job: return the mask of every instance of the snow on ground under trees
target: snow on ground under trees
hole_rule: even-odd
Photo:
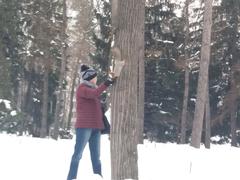
[[[171,143],[152,143],[146,140],[143,145],[139,145],[139,180],[171,180],[182,179],[187,180],[210,179],[216,179],[220,180],[227,179],[239,179],[240,149],[232,147],[228,144],[224,145],[212,145],[211,150],[205,149],[202,145],[201,149],[197,149],[193,148],[188,145],[179,145]],[[74,139],[70,140],[60,140],[56,141],[51,139],[45,139],[26,137],[19,137],[12,135],[0,134],[0,171],[1,169],[0,178],[2,180],[65,180],[67,175],[71,156],[73,152],[74,144]],[[111,170],[110,165],[110,143],[107,136],[103,135],[102,140],[101,149],[104,180],[110,180],[110,174]],[[79,179],[90,180],[98,180],[99,177],[92,175],[92,171],[89,152],[87,147],[84,152],[82,161],[80,162],[78,176]]]

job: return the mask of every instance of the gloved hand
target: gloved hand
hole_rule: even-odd
[[[115,83],[117,78],[118,77],[114,77],[112,78],[110,77],[103,83],[107,86],[109,86]]]

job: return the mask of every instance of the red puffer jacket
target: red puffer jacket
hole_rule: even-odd
[[[98,88],[94,89],[84,84],[81,84],[78,88],[76,93],[77,107],[77,119],[75,124],[75,128],[86,128],[103,129],[104,127],[102,117],[101,103],[99,97],[102,93],[103,91],[107,89],[107,87],[105,84],[101,84]]]

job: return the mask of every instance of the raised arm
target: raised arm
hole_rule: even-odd
[[[104,83],[102,84],[97,88],[95,89],[84,86],[80,87],[79,86],[78,93],[77,92],[78,96],[90,99],[94,99],[99,97],[103,92],[103,91],[107,89],[107,87]]]

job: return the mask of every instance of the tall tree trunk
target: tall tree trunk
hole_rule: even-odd
[[[42,118],[41,123],[40,136],[41,138],[45,138],[47,135],[47,127],[48,111],[48,85],[49,71],[47,66],[46,65],[44,71],[43,88],[43,98],[42,102],[43,100],[42,111]]]
[[[0,99],[6,99],[10,100],[11,98],[11,92],[10,90],[12,86],[11,82],[10,73],[10,60],[6,59],[6,58],[3,52],[4,52],[4,49],[1,43],[3,42],[0,42]]]
[[[190,69],[187,67],[186,66],[185,73],[185,83],[184,92],[183,107],[181,121],[181,128],[180,143],[182,144],[186,143],[186,132],[187,118],[188,106],[189,90],[189,79]]]
[[[206,101],[205,108],[205,147],[209,149],[210,149],[210,145],[211,131],[211,119],[210,106],[209,91],[209,87],[208,89],[209,84],[209,80],[207,83]]]
[[[236,107],[233,107],[231,110],[231,145],[237,147],[237,141],[236,126],[236,118],[237,120],[236,115]],[[234,103],[234,106],[236,106],[236,103]]]
[[[23,135],[24,129],[26,129],[27,122],[28,123],[31,119],[31,113],[33,105],[32,100],[32,89],[34,77],[34,71],[32,68],[28,73],[24,78],[24,79],[20,79],[19,84],[20,87],[22,85],[21,81],[24,81],[25,78],[26,83],[25,84],[25,91],[22,95],[24,100],[23,100],[22,104],[23,103],[21,107],[21,111],[25,113],[25,118],[22,119],[20,128],[19,133],[20,136]],[[22,91],[21,89],[19,93],[18,91],[18,97],[21,93]],[[27,80],[26,78],[27,76]],[[19,105],[18,106],[19,108]]]
[[[181,128],[180,143],[182,144],[186,143],[186,134],[187,118],[188,106],[189,90],[189,80],[190,70],[187,66],[185,70],[185,83],[184,92],[183,107],[181,121]]]
[[[185,69],[185,80],[183,104],[182,114],[181,121],[181,126],[180,143],[182,144],[186,143],[186,127],[187,117],[188,107],[189,89],[189,78],[190,70],[188,66],[189,66],[189,46],[188,48],[189,40],[189,3],[190,0],[186,0],[185,5],[185,16],[184,14],[185,19],[186,35],[184,44],[185,48],[185,62],[186,60]]]
[[[71,125],[73,113],[73,101],[75,89],[76,81],[78,73],[78,70],[79,68],[76,64],[73,76],[71,89],[70,100],[69,114],[68,114],[67,129],[69,130],[71,129]],[[79,59],[78,58],[77,64],[79,63]]]
[[[63,83],[65,75],[66,65],[67,58],[66,55],[66,33],[67,23],[66,6],[66,0],[64,0],[63,3],[63,22],[61,36],[62,43],[61,52],[62,59],[61,66],[59,81],[59,85],[57,95],[57,99],[55,112],[54,121],[54,128],[53,137],[56,141],[58,139],[59,133],[59,129],[61,109],[63,106]]]
[[[17,97],[17,101],[16,105],[19,112],[20,111],[24,112],[23,105],[24,107],[23,103],[24,95],[23,91],[24,87],[23,88],[24,84],[23,82],[24,80],[22,77],[18,82],[18,88]],[[24,117],[21,121],[19,131],[19,135],[21,136],[23,135],[24,123],[24,119],[25,119]]]
[[[24,104],[23,111],[29,114],[30,114],[30,112],[32,108],[32,90],[33,84],[35,73],[33,69],[31,69],[28,73],[29,78],[27,79],[28,83],[28,86],[26,92]]]
[[[239,62],[238,51],[238,39],[236,38],[238,35],[238,21],[239,8],[238,3],[237,1],[233,1],[233,7],[231,13],[231,24],[230,24],[232,28],[231,35],[231,43],[230,47],[233,47],[230,49],[232,57],[232,62],[230,62],[231,68],[230,85],[231,83],[230,95],[231,101],[231,110],[230,114],[231,122],[231,145],[233,146],[237,146],[237,138],[236,129],[237,123],[236,125],[237,117],[237,111],[238,107],[237,98],[237,74],[236,76],[237,71],[238,71],[236,67],[239,66],[240,60]]]
[[[203,33],[202,44],[201,52],[200,69],[198,83],[197,94],[197,98],[193,124],[192,133],[191,146],[195,147],[196,148],[200,148],[201,138],[202,133],[203,121],[204,111],[206,103],[206,93],[207,89],[208,73],[210,59],[211,39],[212,16],[212,4],[213,0],[205,0],[204,3],[205,4],[204,17]]]
[[[233,146],[237,146],[237,137],[236,130],[237,110],[237,100],[236,102],[237,96],[237,90],[235,81],[233,76],[232,74],[231,81],[231,89],[230,91],[231,95],[230,99],[231,97],[231,106],[230,104],[231,108],[230,116],[231,122],[231,145]]]
[[[27,100],[30,98],[27,96],[30,96],[29,93],[31,86],[31,82],[26,80],[23,78],[22,77],[19,81],[18,92],[18,97],[17,106],[18,110],[25,113],[26,116],[27,114],[26,108]],[[25,128],[25,125],[27,121],[28,116],[25,117],[27,118],[23,118],[22,117],[21,122],[19,129],[19,134],[20,136],[23,135],[23,132]]]
[[[126,61],[125,66],[121,75],[118,79],[116,84],[113,88],[112,99],[112,107],[111,118],[112,122],[111,137],[111,162],[112,180],[134,179],[138,180],[138,165],[137,161],[138,159],[137,146],[139,137],[138,115],[138,77],[139,73],[135,69],[138,68],[139,62],[143,61],[144,41],[144,11],[145,1],[141,0],[119,0],[114,2],[113,7],[117,7],[117,15],[114,17],[119,17],[116,24],[116,29],[115,46],[119,48],[121,52],[121,57]],[[116,12],[112,13],[116,15]]]
[[[233,109],[231,109],[231,145],[237,147],[237,141],[236,126],[236,118],[237,120],[236,115],[236,107],[233,107]],[[233,104],[236,106],[236,103]]]

